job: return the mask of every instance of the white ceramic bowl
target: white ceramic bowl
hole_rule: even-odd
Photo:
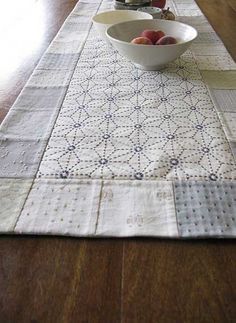
[[[94,26],[100,35],[102,39],[103,39],[108,42],[107,35],[106,37],[106,32],[107,28],[114,24],[125,22],[133,20],[144,19],[153,19],[152,15],[151,15],[147,13],[130,10],[114,10],[112,11],[108,11],[100,13],[94,16],[92,19]]]
[[[112,26],[107,29],[107,36],[114,47],[124,56],[136,64],[140,68],[146,70],[157,70],[163,67],[169,62],[173,61],[186,51],[192,42],[197,36],[197,31],[191,26],[176,21],[158,20],[143,20],[120,23]],[[173,45],[142,45],[129,43],[131,40],[139,36],[144,29],[162,30],[165,34],[176,38],[178,43]]]

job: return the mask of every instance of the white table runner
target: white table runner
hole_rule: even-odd
[[[178,1],[169,1],[169,6],[174,10],[178,20],[191,24],[199,30],[199,36],[189,51],[162,71],[154,72],[141,71],[101,40],[91,24],[91,17],[99,11],[112,9],[113,1],[89,0],[79,2],[44,55],[29,81],[1,126],[0,195],[2,205],[0,219],[0,229],[2,233],[46,234],[82,236],[122,236],[197,237],[234,237],[236,233],[236,181],[235,146],[236,131],[235,124],[236,94],[235,69],[236,65],[194,2]]]

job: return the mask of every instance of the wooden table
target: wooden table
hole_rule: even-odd
[[[89,322],[113,323],[118,322],[163,323],[206,322],[215,323],[236,322],[236,246],[233,240],[224,240],[180,241],[156,239],[84,239],[49,237],[0,236],[0,323],[31,322],[58,322]],[[1,37],[0,66],[0,118],[3,119],[29,77],[41,56],[76,3],[76,0],[53,0],[23,1],[0,2],[0,33],[3,25],[5,29]],[[236,59],[236,0],[197,0],[199,5],[225,44],[232,56]]]

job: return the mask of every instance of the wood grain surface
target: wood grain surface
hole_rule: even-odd
[[[155,239],[83,239],[51,237],[0,236],[0,323],[48,323],[78,323],[114,323],[118,322],[129,323],[186,323],[215,323],[236,322],[236,246],[234,240],[216,240],[186,241]],[[1,38],[0,65],[0,119],[3,119],[28,79],[37,63],[69,13],[74,7],[76,0],[14,0],[0,2],[0,35],[6,35]],[[197,0],[197,2],[224,43],[234,59],[236,59],[236,0]]]

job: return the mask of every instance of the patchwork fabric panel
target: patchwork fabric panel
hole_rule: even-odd
[[[182,0],[172,0],[171,4],[171,8],[173,8],[175,13],[178,15],[176,16],[194,16],[200,16],[202,15],[201,11],[197,5],[194,1]]]
[[[217,106],[218,109],[222,112],[228,112],[235,113],[236,111],[236,90],[223,90],[225,91],[219,90],[212,90],[211,93],[215,102],[216,102]]]
[[[176,205],[176,211],[179,231],[181,236],[185,237],[212,236],[226,236],[231,237],[236,235],[236,228],[235,224],[236,218],[236,186],[235,182],[220,182],[216,183],[214,182],[190,181],[186,182],[180,181],[182,182],[176,182],[174,186]]]
[[[220,39],[209,24],[206,18],[202,15],[194,17],[187,17],[182,14],[178,19],[182,22],[190,25],[197,29],[198,33],[198,36],[195,40],[191,46],[191,50],[196,58],[197,64],[199,69],[202,70],[212,71],[213,75],[214,75],[214,71],[233,71],[236,69],[236,65],[234,61],[230,55]],[[218,78],[214,77],[213,80],[217,82]]]
[[[176,222],[175,208],[173,194],[172,183],[167,181],[115,181],[104,181],[101,198],[98,223],[96,233],[96,235],[107,236],[134,236],[138,235],[147,236],[151,236],[178,237],[178,232]]]
[[[0,178],[0,199],[1,203],[0,222],[0,233],[13,233],[15,228],[16,222],[19,215],[19,210],[22,210],[24,204],[33,181],[32,179],[20,179]]]
[[[24,233],[51,234],[57,234],[85,236],[93,234],[96,230],[100,193],[101,195],[101,183],[96,181],[88,182],[79,181],[51,180],[36,180],[31,190],[20,217],[17,222],[15,229],[15,232],[20,233],[24,232]],[[35,216],[36,213],[40,216]]]
[[[0,178],[33,178],[38,169],[39,164],[45,147],[47,142],[45,140],[41,141],[39,138],[37,141],[28,139],[21,138],[21,140],[13,137],[11,138],[5,137],[2,139],[0,139]]]

